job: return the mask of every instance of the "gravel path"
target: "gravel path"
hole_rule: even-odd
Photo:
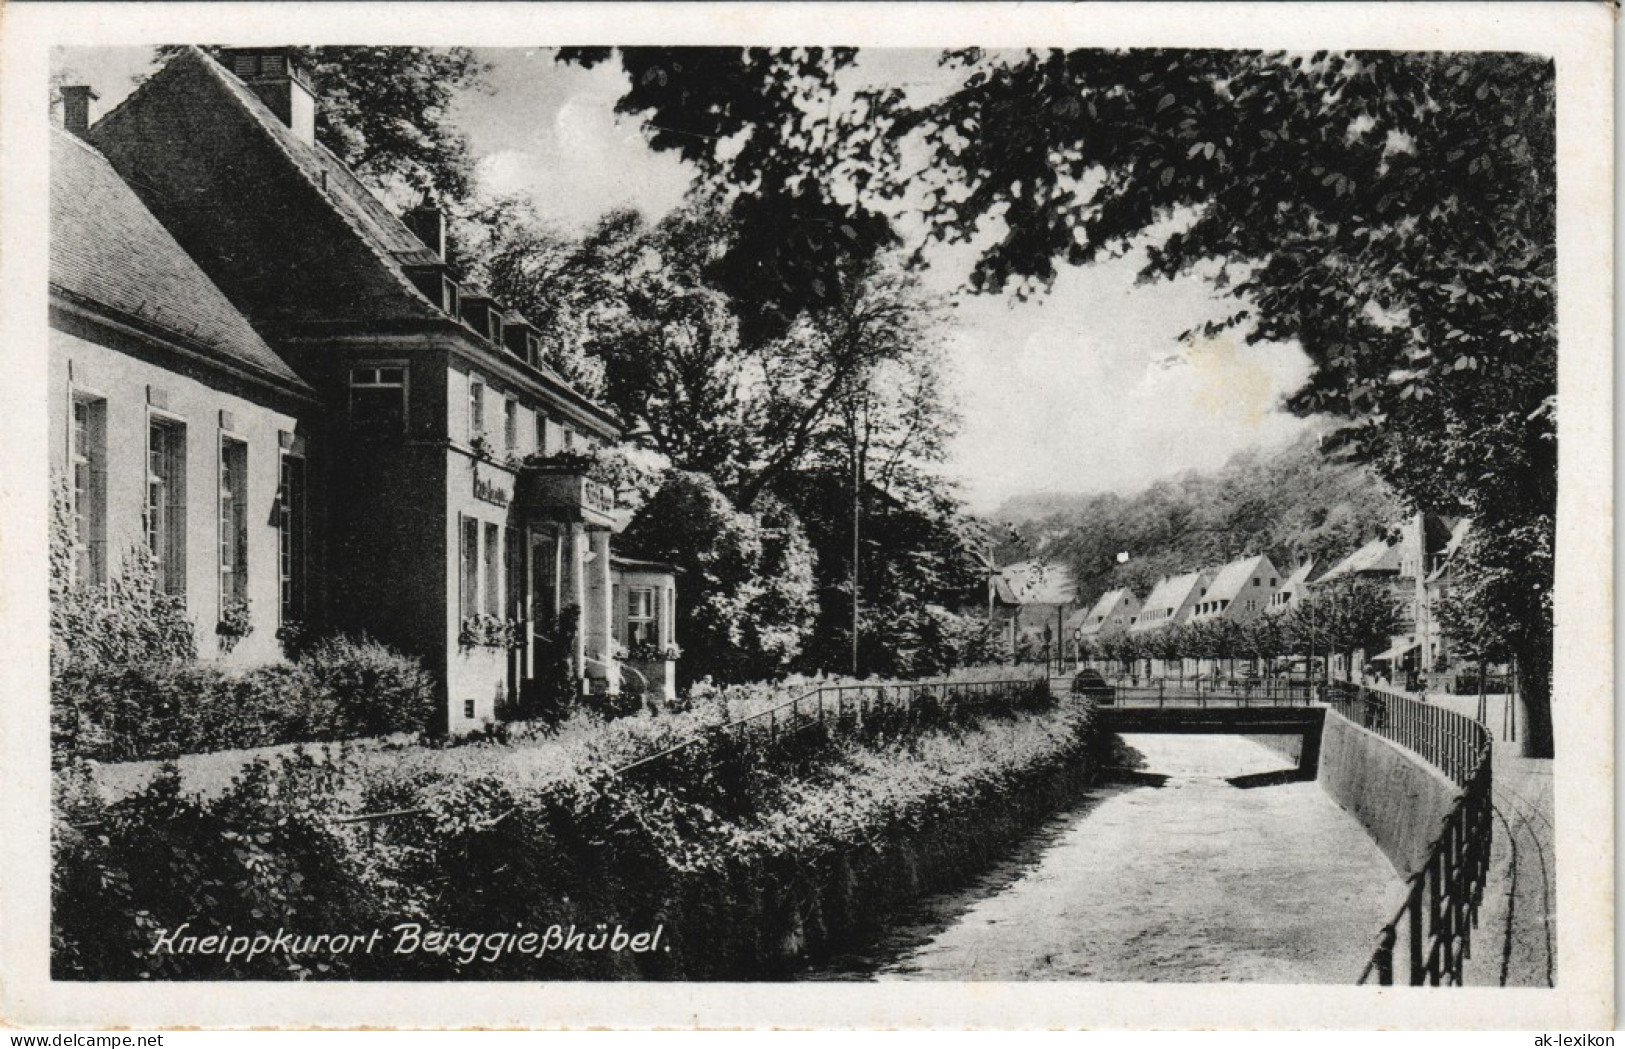
[[[1524,759],[1520,744],[1503,738],[1507,723],[1504,696],[1492,695],[1485,700],[1485,722],[1494,737],[1492,800],[1495,817],[1490,870],[1471,954],[1463,976],[1468,985],[1492,986],[1554,987],[1557,976],[1556,913],[1556,860],[1551,760]],[[1430,694],[1427,701],[1470,717],[1477,717],[1478,696]],[[1516,725],[1517,738],[1523,738],[1524,725]]]

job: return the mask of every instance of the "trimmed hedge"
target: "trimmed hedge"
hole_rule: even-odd
[[[345,739],[425,729],[433,709],[433,684],[419,663],[374,642],[341,637],[318,642],[290,664],[272,664],[233,674],[213,664],[142,664],[97,666],[80,663],[62,669],[52,680],[52,750],[59,764],[74,757],[118,761],[173,757],[183,753]]]
[[[950,885],[989,862],[1035,823],[1073,800],[1089,776],[1100,740],[1085,704],[989,715],[981,724],[949,724],[916,737],[826,740],[818,760],[742,747],[723,768],[699,762],[666,766],[657,778],[615,778],[608,771],[640,746],[626,737],[639,718],[605,727],[601,745],[578,767],[536,781],[495,770],[473,747],[449,753],[458,763],[444,768],[324,765],[302,755],[250,768],[226,795],[205,802],[183,797],[172,775],[119,802],[104,805],[67,770],[60,773],[54,847],[53,974],[57,979],[745,979],[778,977],[830,953],[855,947],[921,892]],[[622,926],[633,933],[664,927],[664,949],[647,953],[570,951],[460,962],[452,954],[395,954],[390,931],[403,922],[468,933]],[[152,950],[159,933],[185,922],[199,935],[221,932],[367,933],[384,929],[384,946],[375,952],[226,959],[219,953],[171,954]],[[371,826],[338,821],[358,811],[407,813]]]

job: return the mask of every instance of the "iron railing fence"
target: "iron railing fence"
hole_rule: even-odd
[[[1421,867],[1409,877],[1406,896],[1392,920],[1379,932],[1378,945],[1358,981],[1363,984],[1374,977],[1379,984],[1407,983],[1416,986],[1461,985],[1488,874],[1493,831],[1491,792],[1493,751],[1490,733],[1485,726],[1463,715],[1380,690],[1337,683],[1328,690],[1328,706],[1344,718],[1413,751],[1441,771],[1460,788]]]
[[[774,747],[818,726],[840,736],[867,738],[884,733],[909,731],[1013,710],[1048,705],[1054,701],[1048,676],[989,681],[928,681],[885,684],[852,684],[819,686],[771,708],[722,723],[614,770],[617,777],[655,767],[691,750],[712,747],[720,743]]]
[[[1125,684],[1120,681],[1108,684],[1113,702],[1124,705],[1171,707],[1240,706],[1309,706],[1313,692],[1306,683],[1265,682],[1251,683],[1234,683],[1193,680],[1184,682],[1159,680],[1136,684]]]
[[[1487,761],[1490,735],[1486,727],[1473,719],[1445,708],[1374,688],[1333,681],[1328,687],[1325,698],[1328,705],[1349,720],[1416,753],[1438,768],[1459,787],[1467,786],[1481,760]]]

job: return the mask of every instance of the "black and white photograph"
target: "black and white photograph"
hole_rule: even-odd
[[[393,5],[223,5],[178,19],[138,3],[87,22],[37,9],[7,29],[6,118],[39,148],[6,151],[7,462],[31,464],[6,491],[5,729],[8,864],[7,1023],[140,1026],[609,1024],[850,1026],[1176,1026],[1613,1026],[1611,15],[1602,5],[1264,5],[859,5],[761,5],[758,10],[571,5]],[[745,1012],[654,1007],[683,988]],[[1168,1010],[1134,1018],[1125,993]]]

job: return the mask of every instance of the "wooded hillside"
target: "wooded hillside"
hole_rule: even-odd
[[[1322,569],[1387,528],[1407,512],[1392,491],[1365,466],[1331,460],[1320,451],[1318,434],[1310,433],[1277,453],[1242,452],[1219,470],[1157,481],[1137,495],[1103,494],[1012,498],[993,517],[1013,524],[1020,541],[1007,541],[996,553],[1002,563],[1037,555],[1070,569],[1085,603],[1111,587],[1128,585],[1143,597],[1159,576],[1222,563],[1244,554],[1267,553],[1284,572],[1308,557],[1320,560]],[[1116,563],[1119,551],[1130,554],[1127,564]]]

